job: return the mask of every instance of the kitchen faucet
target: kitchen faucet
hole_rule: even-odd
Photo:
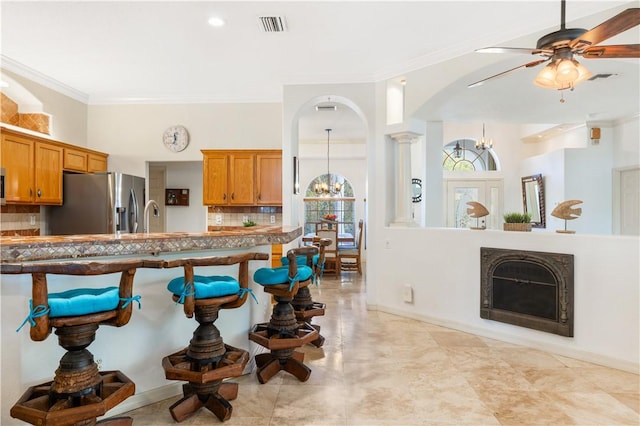
[[[148,234],[149,230],[149,209],[152,205],[153,207],[153,213],[154,217],[159,217],[160,215],[159,210],[159,206],[156,201],[152,200],[149,200],[146,204],[144,209],[144,213],[143,232]]]

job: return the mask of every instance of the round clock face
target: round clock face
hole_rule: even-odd
[[[185,149],[189,142],[189,135],[185,127],[181,126],[172,126],[165,131],[163,135],[163,142],[168,149],[174,152],[179,152]]]

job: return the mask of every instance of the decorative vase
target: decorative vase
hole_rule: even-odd
[[[514,231],[527,232],[531,232],[531,223],[504,223],[503,226],[504,231]]]
[[[327,226],[328,229],[331,230],[333,229],[333,223],[328,223]]]

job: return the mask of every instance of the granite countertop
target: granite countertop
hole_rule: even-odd
[[[247,248],[263,245],[285,244],[302,235],[302,228],[294,226],[271,226],[237,227],[227,227],[211,228],[210,232],[196,233],[177,232],[173,233],[100,234],[57,236],[12,237],[0,236],[0,262],[5,263],[58,259],[68,259],[99,256],[110,256],[144,254],[155,254],[199,250]]]

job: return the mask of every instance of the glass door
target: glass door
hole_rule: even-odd
[[[482,227],[489,229],[502,229],[502,198],[503,184],[501,179],[475,179],[473,180],[446,180],[446,205],[447,206],[446,217],[447,227],[459,228]],[[466,210],[471,207],[466,203],[470,201],[475,201],[484,205],[489,212],[489,215],[478,219],[470,217]]]

